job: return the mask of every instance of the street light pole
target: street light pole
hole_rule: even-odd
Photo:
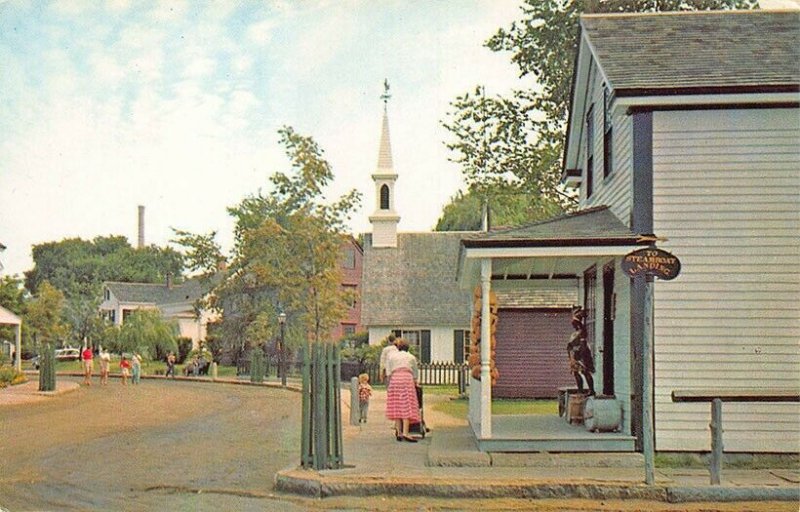
[[[286,368],[285,333],[285,326],[287,315],[282,312],[278,315],[278,319],[280,326],[280,355],[279,353],[280,361],[281,384],[284,388],[287,385]]]

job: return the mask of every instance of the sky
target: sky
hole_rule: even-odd
[[[354,235],[371,230],[367,217],[375,210],[375,189],[370,176],[376,168],[383,104],[380,98],[386,78],[392,87],[388,106],[394,166],[399,176],[395,191],[400,231],[432,230],[445,204],[464,185],[460,171],[443,143],[450,137],[441,124],[454,98],[482,83],[490,95],[536,86],[531,77],[520,78],[507,53],[494,53],[482,46],[488,37],[520,16],[518,0],[347,0],[185,1],[73,0],[60,2],[0,0],[0,242],[7,247],[0,257],[6,274],[20,274],[32,267],[31,246],[67,238],[124,235],[135,246],[139,205],[145,206],[145,242],[165,247],[173,236],[172,228],[198,233],[217,232],[217,239],[227,253],[232,245],[233,220],[226,211],[249,195],[269,191],[269,175],[291,169],[279,141],[278,128],[287,125],[319,142],[336,176],[327,194],[332,200],[354,187],[364,196],[350,226]],[[799,6],[798,0],[762,0],[762,7]]]
[[[389,118],[395,170],[398,174],[396,197],[400,231],[427,231],[435,225],[443,206],[463,185],[458,165],[448,162],[447,133],[440,125],[455,97],[483,83],[491,95],[525,85],[506,54],[496,54],[482,46],[487,38],[519,16],[518,3],[510,0],[372,1],[291,1],[149,2],[119,0],[47,2],[8,0],[0,3],[0,242],[8,248],[0,257],[6,274],[20,274],[34,266],[30,254],[32,245],[66,238],[122,235],[137,244],[137,205],[145,205],[145,242],[165,246],[173,236],[172,227],[197,233],[215,232],[225,251],[231,249],[233,222],[226,210],[249,195],[269,191],[268,175],[290,170],[277,130],[285,124],[318,141],[336,176],[327,195],[332,199],[355,187],[362,193],[362,205],[350,222],[353,234],[371,231],[367,217],[375,210],[374,186],[370,176],[376,169],[383,104],[380,98],[385,78],[390,82]]]

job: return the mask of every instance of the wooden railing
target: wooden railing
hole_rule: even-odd
[[[800,402],[800,392],[796,390],[784,389],[762,389],[742,390],[720,389],[697,389],[693,390],[673,390],[672,395],[672,402],[711,402],[711,421],[710,425],[711,439],[710,482],[713,485],[719,485],[721,480],[723,451],[724,452],[722,436],[722,402]]]

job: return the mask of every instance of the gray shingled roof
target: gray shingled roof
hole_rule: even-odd
[[[362,323],[367,326],[374,325],[408,326],[453,325],[468,325],[471,305],[471,292],[460,289],[456,281],[456,275],[461,240],[465,232],[436,232],[432,233],[398,233],[397,248],[373,248],[370,234],[365,234],[364,251],[364,265],[362,285]]]
[[[635,234],[612,213],[607,206],[599,206],[524,226],[473,234],[465,237],[463,243],[465,247],[480,247],[489,246],[493,247],[516,246],[546,246],[634,244],[638,241],[639,235]]]
[[[581,19],[581,25],[612,87],[619,94],[658,94],[658,90],[705,88],[711,90],[721,88],[767,87],[772,90],[796,90],[800,81],[800,11],[713,11],[651,14],[584,15]]]
[[[203,285],[199,279],[191,279],[183,283],[174,285],[170,288],[164,283],[159,284],[137,283],[106,282],[105,286],[111,291],[120,302],[129,303],[140,303],[160,305],[188,302],[192,303],[201,298],[211,286]]]

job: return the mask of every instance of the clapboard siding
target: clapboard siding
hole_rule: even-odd
[[[682,274],[677,280],[655,284],[655,396],[656,446],[658,450],[709,450],[709,404],[674,404],[669,396],[673,389],[777,387],[800,388],[800,152],[800,120],[797,109],[734,110],[655,112],[653,120],[653,163],[654,231],[669,240],[659,244],[681,258]],[[724,404],[725,447],[727,451],[800,451],[800,406],[793,404]]]
[[[581,190],[583,207],[602,205],[609,206],[612,212],[624,223],[628,224],[631,210],[632,154],[632,124],[629,116],[622,110],[613,112],[612,117],[613,130],[612,141],[612,169],[608,176],[604,178],[604,99],[602,78],[594,68],[590,82],[591,100],[589,104],[593,105],[594,133],[593,145],[594,149],[594,191],[591,197],[585,198],[586,189],[584,185]],[[581,157],[585,160],[585,154]]]

